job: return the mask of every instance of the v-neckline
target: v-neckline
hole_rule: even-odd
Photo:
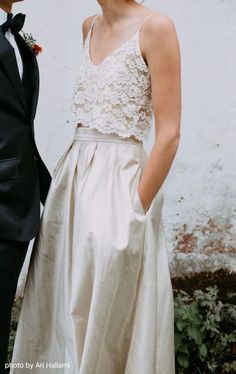
[[[100,66],[104,63],[116,53],[120,50],[130,41],[139,33],[140,28],[138,28],[138,30],[127,39],[123,42],[115,49],[109,54],[105,57],[97,64],[96,64],[92,61],[91,54],[91,40],[92,32],[94,24],[93,24],[89,31],[88,36],[88,41],[87,52],[89,61],[91,65],[95,67],[95,68]]]

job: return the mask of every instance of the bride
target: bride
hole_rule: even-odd
[[[179,144],[181,100],[180,85],[180,57],[178,40],[173,22],[169,17],[142,5],[133,0],[99,0],[102,13],[87,18],[83,23],[84,46],[72,106],[76,126],[74,139],[56,166],[41,222],[41,226],[32,253],[22,309],[20,316],[11,366],[11,373],[50,373],[54,367],[56,373],[85,374],[174,374],[174,320],[173,297],[165,236],[162,219],[163,195],[162,186],[173,162]],[[142,143],[149,137],[152,117],[154,115],[155,135],[154,144],[148,157]]]

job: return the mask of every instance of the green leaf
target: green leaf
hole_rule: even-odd
[[[208,356],[207,355],[207,347],[204,343],[202,344],[198,347],[199,349],[200,355],[204,357]]]
[[[183,337],[184,336],[178,333],[175,333],[175,338],[174,336],[175,340],[175,351],[179,351],[178,350],[182,343]]]
[[[189,309],[192,315],[195,316],[199,316],[199,312],[198,305],[196,301],[192,302],[189,306]]]
[[[182,344],[179,349],[179,352],[189,354],[188,349],[188,344],[186,343],[182,343]]]
[[[187,354],[183,353],[178,353],[177,356],[177,360],[180,366],[182,366],[184,368],[188,368],[189,364],[189,359]]]
[[[198,344],[200,344],[202,342],[202,338],[200,329],[197,329],[197,328],[193,326],[189,326],[187,330],[188,331],[188,335]]]
[[[181,320],[177,320],[176,323],[177,328],[181,333],[186,325],[186,323],[185,322]]]

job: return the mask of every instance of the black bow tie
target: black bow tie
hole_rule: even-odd
[[[20,32],[23,27],[25,21],[25,17],[26,17],[24,14],[20,13],[13,17],[13,14],[9,13],[8,13],[7,17],[7,21],[5,23],[1,25],[2,33],[3,31],[4,35],[9,28],[14,35]]]

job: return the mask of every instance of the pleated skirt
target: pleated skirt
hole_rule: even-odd
[[[163,190],[159,190],[146,214],[141,203],[137,188],[148,157],[141,142],[133,138],[123,138],[116,134],[103,134],[96,129],[77,127],[74,139],[59,161],[54,171],[51,185],[41,221],[40,229],[34,244],[17,331],[10,373],[73,374],[174,374],[174,319],[173,296],[169,267],[166,240],[162,222]]]

